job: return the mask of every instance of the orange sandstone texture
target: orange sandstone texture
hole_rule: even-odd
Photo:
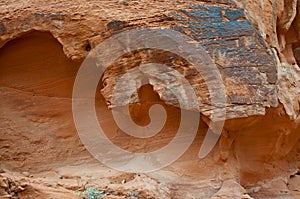
[[[299,65],[300,32],[299,4],[296,0],[268,1],[263,0],[235,1],[228,0],[204,1],[193,0],[187,1],[130,1],[21,1],[13,0],[8,2],[0,0],[0,93],[1,97],[0,128],[0,195],[4,197],[27,198],[83,198],[85,190],[90,187],[100,187],[104,193],[110,190],[116,191],[105,198],[124,198],[129,196],[139,198],[283,198],[299,197],[300,148],[299,103],[300,82]],[[132,30],[138,28],[169,28],[187,35],[203,46],[219,69],[226,89],[226,121],[220,140],[211,153],[204,159],[198,159],[198,152],[208,127],[210,111],[214,110],[209,101],[209,93],[201,74],[193,73],[195,68],[180,57],[169,53],[154,50],[134,52],[119,58],[106,70],[98,86],[96,97],[96,108],[99,122],[111,140],[123,149],[140,152],[148,152],[160,148],[170,142],[175,135],[180,122],[180,110],[172,95],[163,91],[163,86],[159,84],[145,86],[139,89],[137,99],[130,107],[130,113],[136,124],[143,125],[149,123],[148,110],[151,105],[158,103],[164,106],[168,114],[168,119],[162,131],[154,137],[141,140],[127,135],[117,126],[107,105],[113,105],[111,99],[116,79],[141,63],[155,62],[173,67],[188,80],[203,103],[198,104],[199,110],[208,110],[202,112],[197,136],[192,145],[182,157],[171,165],[161,170],[145,175],[118,172],[106,167],[94,159],[81,143],[76,131],[72,115],[72,87],[80,64],[90,51],[107,38],[125,30]],[[123,93],[129,92],[132,85],[128,85],[128,89],[124,88]],[[176,87],[177,83],[169,85]]]

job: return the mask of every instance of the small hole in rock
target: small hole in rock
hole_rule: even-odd
[[[88,53],[91,49],[91,45],[89,44],[87,44],[85,48],[85,49]]]

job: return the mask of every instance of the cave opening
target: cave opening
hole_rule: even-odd
[[[6,165],[5,167],[23,170],[40,167],[44,168],[51,164],[54,165],[67,160],[81,153],[79,148],[80,142],[77,136],[72,116],[72,108],[71,104],[72,90],[76,74],[80,64],[69,59],[65,55],[61,45],[49,32],[44,32],[32,31],[6,43],[0,50],[0,92],[1,100],[0,105],[1,109],[0,116],[0,146],[7,146],[0,150],[0,163]]]
[[[42,95],[50,97],[66,97],[70,98],[72,94],[72,89],[75,76],[80,65],[80,63],[74,62],[66,57],[63,52],[62,47],[50,33],[36,31],[28,33],[5,44],[0,51],[0,61],[1,65],[0,70],[0,86],[19,90],[23,92],[30,92],[37,95]]]

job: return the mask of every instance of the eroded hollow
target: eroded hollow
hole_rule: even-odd
[[[0,51],[0,109],[0,167],[5,167],[10,169],[38,171],[71,165],[77,165],[72,174],[80,176],[86,170],[96,171],[88,165],[94,158],[90,156],[81,143],[77,135],[72,116],[71,101],[72,88],[77,70],[80,64],[67,59],[64,54],[61,45],[48,33],[33,32],[7,43]],[[271,170],[279,163],[274,160],[274,165],[270,164],[265,170],[259,169],[267,156],[273,158],[274,154],[282,160],[282,150],[289,141],[284,142],[279,140],[279,147],[275,151],[274,146],[281,134],[275,134],[279,128],[289,128],[288,117],[284,122],[282,116],[277,117],[275,113],[269,112],[266,119],[257,121],[250,127],[233,131],[230,135],[235,137],[233,141],[224,138],[220,145],[225,144],[224,151],[220,151],[218,146],[212,151],[211,155],[203,160],[198,160],[198,152],[207,129],[206,125],[200,121],[198,134],[192,145],[184,155],[170,167],[165,169],[169,171],[164,174],[166,178],[176,174],[181,182],[185,177],[187,182],[204,180],[203,197],[214,193],[209,184],[223,175],[230,175],[231,167],[239,167],[240,174],[233,173],[232,175],[239,175],[242,183],[254,182],[262,175],[270,176],[276,172],[286,171],[284,166]],[[114,143],[124,149],[137,152],[149,152],[160,148],[168,143],[174,136],[179,124],[180,110],[163,102],[151,85],[145,85],[138,90],[139,102],[130,105],[130,112],[133,119],[138,125],[145,125],[149,123],[148,110],[151,105],[158,103],[164,106],[168,114],[168,120],[162,132],[152,138],[143,140],[131,137],[122,132],[115,123],[103,97],[100,92],[102,83],[100,81],[96,98],[96,106],[99,122],[101,126]],[[229,161],[225,162],[229,168],[224,167],[223,162],[217,160],[224,155],[228,159],[238,158],[239,165]],[[111,78],[117,70],[109,70],[106,77]],[[191,189],[199,189],[198,184],[182,192],[189,193]],[[58,171],[70,173],[69,167]],[[232,125],[236,130],[239,126],[235,120]],[[181,189],[174,189],[175,195],[182,191]],[[106,167],[100,167],[106,171],[111,169]],[[264,175],[266,169],[271,171]],[[235,143],[232,149],[230,142]],[[195,79],[191,74],[191,80]],[[292,136],[290,140],[296,140]],[[280,164],[284,165],[284,160]],[[135,57],[131,58],[136,61]]]
[[[102,107],[104,105],[100,96],[96,102],[96,108],[99,122],[104,131],[114,144],[126,150],[134,152],[141,152],[145,153],[157,150],[169,143],[173,139],[176,134],[179,127],[181,114],[180,109],[170,105],[168,105],[160,99],[158,94],[153,90],[153,85],[147,84],[138,89],[137,91],[139,98],[139,102],[130,104],[129,109],[130,116],[135,124],[140,126],[144,126],[148,125],[151,121],[149,115],[149,111],[151,107],[156,104],[159,104],[163,106],[167,114],[166,122],[163,127],[161,131],[154,136],[150,138],[137,138],[129,135],[125,132],[120,129],[115,122],[110,110]]]
[[[72,116],[72,87],[80,64],[69,60],[64,54],[61,46],[50,33],[32,32],[5,44],[0,50],[0,93],[1,97],[0,130],[0,162],[4,167],[23,170],[51,169],[64,165],[72,164],[82,159],[90,161],[94,159],[86,150],[79,139]],[[100,82],[96,98],[96,108],[100,125],[115,144],[127,150],[148,152],[158,149],[169,143],[176,133],[180,118],[180,109],[165,104],[154,91],[152,85],[146,85],[138,90],[140,102],[130,105],[131,116],[138,125],[146,125],[149,121],[148,110],[151,105],[158,103],[164,106],[168,115],[167,122],[162,131],[152,138],[143,140],[131,137],[121,131],[115,123],[110,110],[107,107],[106,102],[100,93],[102,82]],[[197,139],[196,145],[189,152],[185,159],[189,160],[197,158],[200,143],[202,139]],[[204,136],[207,128],[200,120],[202,132],[200,136]]]
[[[31,32],[7,43],[0,50],[0,92],[1,100],[0,105],[1,109],[0,116],[0,144],[1,148],[0,153],[0,162],[7,167],[12,168],[18,168],[24,170],[36,167],[52,167],[59,162],[75,157],[81,153],[80,143],[76,133],[72,117],[71,103],[72,89],[76,74],[80,64],[69,60],[63,53],[62,47],[50,33],[40,32]]]
[[[72,94],[72,89],[75,76],[80,64],[73,62],[66,57],[62,51],[62,47],[50,33],[32,32],[7,43],[0,51],[0,61],[1,65],[0,70],[0,87],[7,87],[18,90],[21,92],[30,92],[34,95],[41,95],[51,97],[66,97],[70,98]]]

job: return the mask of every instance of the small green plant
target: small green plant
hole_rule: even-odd
[[[101,199],[109,194],[104,192],[104,191],[99,188],[95,188],[89,187],[91,188],[87,188],[84,193],[80,194],[80,197],[86,199]]]

